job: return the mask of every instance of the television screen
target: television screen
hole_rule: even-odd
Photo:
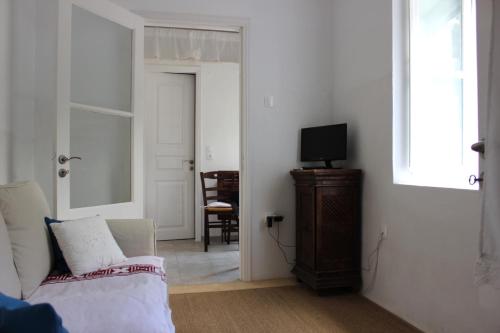
[[[301,129],[301,161],[325,161],[346,160],[347,140],[347,124],[337,124],[335,125],[323,126],[319,127],[305,128]]]

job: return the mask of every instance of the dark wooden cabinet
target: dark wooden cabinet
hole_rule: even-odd
[[[292,272],[296,274],[297,278],[316,290],[322,290],[348,287],[358,291],[361,285],[361,170],[347,169],[312,169],[310,170],[292,170],[291,174],[295,180],[296,194],[296,264]]]

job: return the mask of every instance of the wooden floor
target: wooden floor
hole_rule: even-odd
[[[170,295],[170,303],[172,310],[174,323],[178,333],[187,332],[191,333],[198,332],[212,333],[229,332],[264,332],[281,333],[297,332],[374,333],[407,333],[420,332],[393,315],[360,296],[350,294],[326,296],[320,297],[305,287],[299,286],[286,287],[184,294]]]

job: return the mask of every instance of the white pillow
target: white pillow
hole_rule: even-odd
[[[113,237],[105,220],[99,216],[67,221],[50,224],[61,250],[64,258],[73,275],[80,275],[98,270],[124,261],[127,259]]]
[[[207,205],[207,207],[214,208],[230,208],[232,207],[231,204],[223,202],[212,202]]]

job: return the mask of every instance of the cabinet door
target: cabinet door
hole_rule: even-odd
[[[296,234],[297,232],[296,238],[297,244],[296,257],[297,265],[314,269],[315,259],[315,243],[314,239],[315,225],[315,197],[314,187],[302,186],[297,186],[296,211]]]
[[[359,210],[359,201],[358,191],[356,187],[344,186],[342,187],[323,187],[317,188],[317,203],[316,248],[317,256],[316,269],[322,271],[359,271],[360,235]]]

